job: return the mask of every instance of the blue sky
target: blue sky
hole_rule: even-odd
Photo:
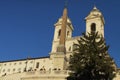
[[[0,61],[4,61],[8,60],[19,59],[30,57],[37,57],[48,56],[51,50],[52,41],[53,39],[54,29],[54,25],[57,21],[62,15],[63,7],[64,9],[64,4],[65,0],[0,0]],[[84,19],[89,13],[92,9],[95,4],[99,10],[103,13],[105,20],[105,38],[108,45],[110,45],[109,52],[109,53],[114,59],[118,66],[119,68],[120,66],[120,39],[120,14],[120,8],[119,10],[120,1],[118,0],[68,0],[68,14],[73,24],[74,28],[73,36],[77,36],[81,35],[82,32],[85,32],[85,23]]]

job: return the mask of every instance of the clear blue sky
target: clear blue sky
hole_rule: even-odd
[[[48,56],[51,50],[52,40],[53,40],[54,28],[54,24],[58,19],[58,18],[62,16],[62,12],[64,7],[64,4],[65,0],[0,0],[0,61],[3,61],[17,59],[27,58],[27,56],[32,57],[37,57]],[[68,14],[72,22],[74,27],[74,31],[73,36],[77,36],[81,35],[81,33],[85,31],[85,23],[84,19],[89,13],[92,9],[94,5],[95,4],[99,10],[103,13],[105,20],[105,33],[106,43],[110,45],[109,52],[111,56],[112,57],[113,57],[119,68],[120,66],[120,7],[120,1],[118,0],[68,0]]]

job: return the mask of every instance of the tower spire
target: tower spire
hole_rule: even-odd
[[[97,9],[96,5],[94,3],[94,5],[93,9]]]

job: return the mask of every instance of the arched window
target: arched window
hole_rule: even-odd
[[[93,23],[91,25],[91,32],[95,32],[96,30],[96,25],[97,24]]]
[[[58,38],[60,38],[61,32],[61,28],[58,32]]]
[[[67,37],[69,37],[70,32],[68,30],[67,33]]]

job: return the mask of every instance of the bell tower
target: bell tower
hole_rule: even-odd
[[[105,23],[104,18],[102,14],[96,7],[95,5],[93,9],[85,19],[86,23],[86,34],[89,33],[94,32],[98,32],[98,34],[103,36],[104,38],[104,25]]]

